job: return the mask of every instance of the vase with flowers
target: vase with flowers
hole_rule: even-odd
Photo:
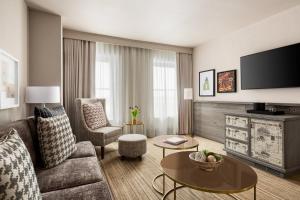
[[[141,112],[140,108],[137,106],[133,106],[135,107],[129,107],[130,112],[131,114],[132,124],[136,124],[137,123],[137,119],[139,115]]]

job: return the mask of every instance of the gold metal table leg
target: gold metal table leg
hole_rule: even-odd
[[[160,191],[158,187],[157,187],[155,183],[156,179],[157,179],[162,176],[164,177],[164,174],[163,173],[158,175],[153,179],[152,184],[152,186],[156,192],[162,195],[164,195],[164,191]]]
[[[156,190],[155,191],[162,195],[166,194],[165,193],[165,174],[163,173],[158,175],[153,179],[152,183],[152,187]],[[155,183],[156,179],[157,179],[162,176],[163,178],[163,186],[162,191],[159,190]],[[165,148],[163,148],[163,159],[165,156]]]
[[[174,200],[176,200],[176,182],[174,180]]]
[[[254,187],[254,200],[256,200],[256,184]]]
[[[165,200],[170,193],[174,192],[174,200],[176,200],[176,190],[180,189],[181,188],[186,187],[181,185],[180,186],[176,186],[176,182],[174,182],[174,188],[170,190],[167,192],[166,193],[162,198],[162,200]]]

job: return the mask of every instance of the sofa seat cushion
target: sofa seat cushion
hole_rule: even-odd
[[[90,157],[95,156],[96,158],[96,153],[95,149],[93,145],[90,141],[84,141],[76,143],[77,150],[69,157],[69,159],[78,158]]]
[[[101,174],[97,158],[95,157],[87,157],[85,158],[68,159],[59,165],[52,168],[48,169],[37,170],[37,177],[41,192],[43,193],[46,192],[57,190],[74,187],[78,186],[97,182],[103,180],[102,174]]]
[[[93,131],[95,132],[104,134],[103,135],[105,140],[106,139],[113,137],[116,137],[120,135],[122,131],[121,127],[117,127],[109,126],[107,127],[105,127],[99,128],[95,130]]]
[[[106,182],[104,181],[100,181],[102,182],[98,182],[94,183],[66,189],[60,190],[44,193],[42,193],[42,196],[43,200],[93,200],[97,200],[95,199],[104,200],[110,200],[112,199],[110,191]]]

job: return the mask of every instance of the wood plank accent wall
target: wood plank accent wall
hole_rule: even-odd
[[[206,138],[222,143],[224,143],[225,121],[224,117],[224,113],[233,112],[244,112],[249,109],[252,109],[252,103],[248,102],[229,102],[197,101],[199,102],[194,102],[193,107],[193,131],[194,135],[200,136]],[[275,107],[279,110],[282,110],[290,114],[300,114],[300,105],[292,104],[274,104],[270,103],[266,105],[267,109],[271,107]]]

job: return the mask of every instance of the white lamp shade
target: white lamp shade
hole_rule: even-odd
[[[26,103],[59,103],[60,101],[60,87],[58,86],[49,86],[45,87],[35,86],[31,86],[26,88],[26,100],[25,98]]]
[[[191,88],[184,88],[184,100],[192,100],[193,98],[193,89]]]

